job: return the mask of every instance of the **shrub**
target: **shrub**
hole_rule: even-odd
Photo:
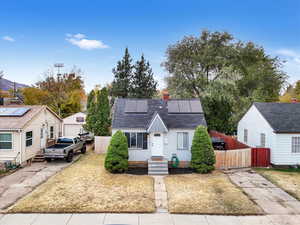
[[[208,173],[214,170],[215,159],[214,150],[211,141],[210,137],[207,131],[207,128],[203,126],[198,126],[195,131],[192,144],[191,151],[192,155],[191,164],[191,168],[193,168],[196,172],[201,173]]]
[[[119,130],[113,135],[109,145],[105,160],[105,169],[112,173],[120,173],[125,172],[128,168],[128,148],[127,139],[123,132]]]

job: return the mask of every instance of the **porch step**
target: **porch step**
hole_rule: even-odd
[[[44,155],[42,154],[38,154],[34,157],[33,162],[44,162],[45,160]]]
[[[168,173],[168,161],[166,160],[159,160],[161,161],[153,160],[148,160],[148,174],[151,175],[167,175]]]

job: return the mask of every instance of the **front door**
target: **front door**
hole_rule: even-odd
[[[151,136],[151,144],[152,142],[151,148],[151,152],[152,156],[163,156],[163,134],[161,133],[152,133]]]
[[[46,148],[46,142],[47,138],[46,135],[46,131],[44,130],[46,130],[44,126],[40,129],[40,148],[42,149]]]

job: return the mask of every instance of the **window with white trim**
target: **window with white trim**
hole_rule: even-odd
[[[147,133],[137,132],[125,132],[125,136],[127,137],[128,147],[130,149],[148,149],[148,141],[147,139],[148,135]]]
[[[177,149],[180,150],[188,150],[188,132],[178,132],[177,135]]]
[[[266,143],[266,135],[263,133],[261,133],[260,136],[260,147],[265,147]]]
[[[300,153],[300,137],[292,137],[292,153]]]
[[[10,133],[0,133],[0,150],[12,150],[12,134]]]
[[[26,147],[32,146],[33,142],[33,132],[31,131],[27,132],[26,133]]]
[[[248,130],[246,129],[244,129],[244,142],[247,143],[248,141]]]

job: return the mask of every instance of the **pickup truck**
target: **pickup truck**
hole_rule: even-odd
[[[80,140],[80,138],[78,137],[60,137],[54,145],[47,147],[44,151],[44,156],[47,162],[51,162],[52,159],[58,159],[56,158],[64,159],[68,162],[72,162],[73,161],[73,157],[76,152],[81,152],[83,155],[86,151],[86,145],[84,141]]]

